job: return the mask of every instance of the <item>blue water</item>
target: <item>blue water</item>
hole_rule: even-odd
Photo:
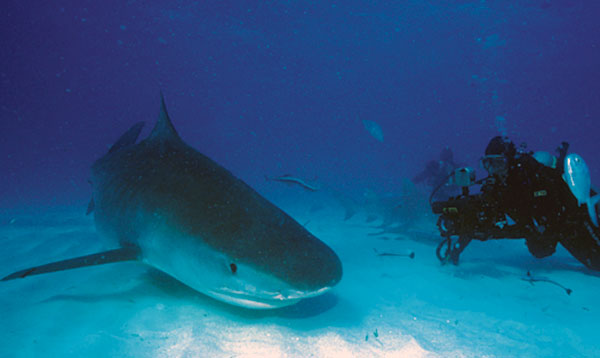
[[[397,356],[405,346],[407,355],[508,357],[516,345],[521,356],[590,356],[600,348],[591,332],[598,318],[597,277],[563,251],[544,261],[531,258],[522,242],[479,243],[466,251],[460,268],[440,267],[433,254],[437,241],[433,218],[424,202],[427,188],[406,183],[446,146],[453,148],[457,162],[475,167],[482,178],[478,162],[490,138],[501,133],[532,150],[552,151],[564,140],[587,161],[593,183],[600,183],[600,159],[597,155],[600,111],[600,3],[578,0],[330,2],[116,1],[6,1],[0,16],[0,194],[2,276],[25,266],[105,249],[84,211],[91,195],[89,168],[132,123],[146,120],[145,137],[158,116],[160,90],[164,94],[171,118],[183,140],[225,167],[289,213],[338,252],[347,272],[337,292],[294,317],[294,310],[259,318],[220,306],[157,274],[134,265],[51,275],[0,287],[5,314],[16,311],[0,330],[0,342],[5,356],[39,356],[44,350],[56,356],[123,354],[146,356],[245,356],[306,356],[330,356],[336,352],[315,350],[319,345],[345,347],[340,356]],[[390,218],[389,203],[372,199],[405,197],[409,193],[416,208],[395,212],[397,223],[417,222],[413,231],[379,240],[369,235],[377,224]],[[534,292],[518,278],[530,268],[578,287],[571,297],[540,283]],[[369,270],[363,272],[359,253],[378,247],[418,252],[415,261],[371,260]],[[318,183],[331,191],[318,197],[264,179],[289,173]],[[116,284],[120,291],[130,292],[135,298],[111,297],[111,285],[122,269],[130,280]],[[353,219],[345,220],[340,195],[362,205]],[[264,337],[259,346],[234,346],[241,337]],[[195,326],[185,315],[212,316],[210,324]],[[379,124],[383,140],[365,130],[364,120]],[[111,323],[94,315],[93,311],[121,313]],[[82,318],[75,323],[59,319],[70,312]],[[145,319],[152,321],[150,333],[140,333]],[[394,332],[394,344],[384,340],[386,331]],[[379,327],[381,343],[373,339],[373,329]],[[359,288],[368,282],[373,298]],[[438,300],[440,284],[449,295]],[[492,300],[493,310],[478,301]],[[62,337],[52,344],[49,333]],[[16,353],[17,343],[29,348]]]

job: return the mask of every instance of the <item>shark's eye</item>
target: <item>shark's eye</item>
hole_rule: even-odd
[[[237,272],[237,265],[234,263],[230,263],[230,269],[233,275],[234,274]]]

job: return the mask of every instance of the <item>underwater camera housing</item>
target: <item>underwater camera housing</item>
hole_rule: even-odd
[[[485,200],[482,194],[469,194],[469,186],[477,184],[475,170],[469,167],[462,167],[456,169],[450,177],[449,183],[462,187],[462,194],[448,199],[444,201],[436,201],[431,203],[433,213],[440,215],[438,222],[438,227],[442,236],[445,237],[466,235],[474,238],[485,239],[487,231],[493,227],[498,218],[494,211],[495,203],[491,203]]]
[[[498,204],[480,193],[470,195],[466,193],[449,199],[445,201],[437,201],[432,203],[432,213],[439,215],[437,222],[438,229],[443,239],[436,249],[436,255],[442,263],[449,263],[458,264],[459,255],[473,239],[483,241],[490,239],[511,238],[522,238],[527,235],[514,226],[506,225],[505,214],[498,210]],[[456,241],[452,242],[452,237],[458,237]],[[468,187],[463,187],[463,191],[468,191]]]
[[[492,198],[482,193],[470,194],[469,187],[478,184],[486,185],[486,181],[476,181],[475,171],[470,167],[457,168],[450,178],[449,183],[462,187],[462,194],[443,201],[435,201],[431,203],[433,213],[439,215],[437,225],[443,240],[439,245],[436,251],[439,260],[443,262],[451,262],[457,265],[459,256],[471,240],[485,240],[495,238],[523,237],[521,232],[515,232],[504,225],[505,217],[498,209],[498,203]],[[451,237],[459,237],[456,242],[452,243]],[[448,246],[443,253],[444,246]]]

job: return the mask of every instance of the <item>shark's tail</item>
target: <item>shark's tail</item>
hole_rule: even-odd
[[[22,270],[13,273],[1,279],[0,281],[6,281],[30,276],[59,271],[104,264],[126,261],[138,260],[139,254],[139,249],[136,247],[123,247],[123,248],[106,251],[99,253],[84,256],[51,263]]]

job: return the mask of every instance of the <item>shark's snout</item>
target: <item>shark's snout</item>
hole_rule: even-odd
[[[342,264],[339,258],[333,250],[323,244],[326,249],[322,249],[316,260],[310,264],[312,270],[316,271],[315,276],[319,278],[313,282],[309,287],[314,290],[325,287],[333,287],[339,283],[343,274]]]
[[[223,286],[211,292],[213,296],[240,306],[257,309],[266,309],[286,306],[294,304],[300,300],[320,295],[328,291],[340,282],[343,274],[341,261],[334,251],[322,242],[308,234],[309,243],[304,242],[301,250],[296,247],[289,250],[277,260],[269,261],[270,265],[265,266],[259,265],[255,262],[239,263],[236,272],[233,276],[229,286]]]
[[[280,278],[287,282],[298,291],[309,292],[316,292],[325,288],[331,288],[338,284],[343,275],[342,264],[338,256],[331,248],[308,232],[306,232],[295,242],[302,242],[302,245],[293,245],[288,248],[286,254],[282,256],[280,270],[274,270],[274,272],[279,272]]]

